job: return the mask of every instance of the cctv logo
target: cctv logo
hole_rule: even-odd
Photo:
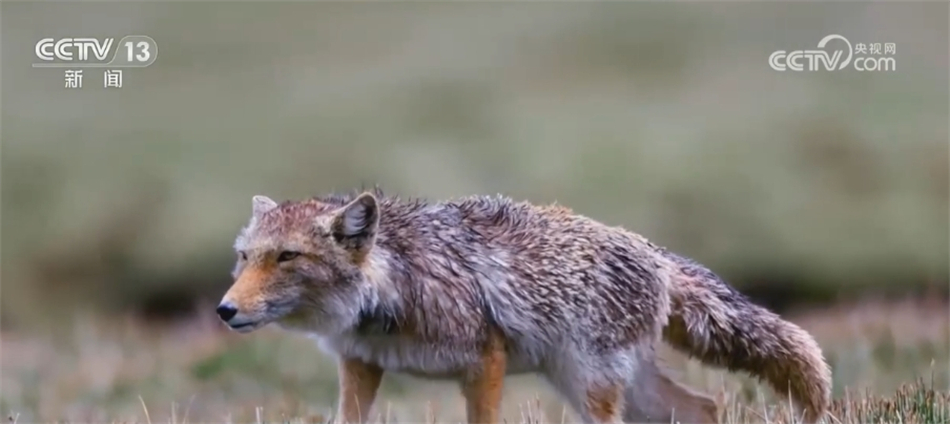
[[[820,40],[817,47],[822,50],[798,50],[787,52],[784,50],[779,50],[772,53],[769,58],[769,63],[773,70],[782,72],[787,70],[798,71],[802,71],[806,69],[810,71],[815,71],[819,70],[819,65],[823,65],[825,70],[831,71],[843,69],[852,61],[852,48],[851,43],[841,35],[833,34],[827,36]],[[841,40],[848,47],[844,50],[836,50],[831,54],[824,50],[827,44],[833,40]],[[847,52],[847,57],[842,61],[843,52]]]
[[[881,54],[880,43],[875,43],[870,50],[863,42],[854,47],[844,36],[833,34],[822,38],[814,50],[797,50],[789,52],[782,50],[775,51],[769,57],[769,64],[771,68],[779,72],[792,71],[817,71],[823,69],[827,71],[843,70],[850,65],[858,72],[889,71],[896,71],[896,59],[892,56],[873,56]],[[897,46],[893,43],[885,43],[884,54],[892,54]],[[826,47],[834,40],[841,48],[831,50]],[[854,54],[869,54],[854,57]]]
[[[35,52],[38,59],[45,61],[52,61],[57,59],[66,62],[77,60],[82,62],[89,61],[91,56],[98,61],[105,61],[108,57],[114,42],[114,38],[106,38],[102,41],[95,38],[64,38],[57,40],[50,38],[44,38],[37,42],[35,46]]]
[[[36,43],[34,49],[36,57],[40,59],[31,65],[36,68],[74,68],[87,67],[138,68],[150,66],[155,61],[158,54],[158,46],[153,38],[143,35],[127,35],[117,42],[115,38],[106,38],[100,39],[88,37],[84,38],[43,38]]]

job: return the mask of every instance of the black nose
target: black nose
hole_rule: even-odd
[[[228,303],[222,303],[216,308],[216,312],[220,318],[224,321],[228,321],[232,318],[237,314],[237,309],[232,305]]]

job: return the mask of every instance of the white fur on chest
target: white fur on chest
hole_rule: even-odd
[[[480,352],[476,350],[464,350],[454,346],[423,344],[395,336],[364,337],[352,335],[343,335],[331,337],[312,335],[322,350],[332,355],[359,359],[367,363],[376,365],[389,372],[403,373],[415,376],[438,379],[457,379],[467,371],[479,366],[481,361]],[[507,375],[535,372],[539,369],[539,359],[518,351],[507,361]]]
[[[434,344],[426,344],[396,336],[377,336],[369,337],[350,334],[329,337],[321,336],[313,336],[322,350],[333,355],[359,359],[369,364],[376,365],[389,372],[399,372],[433,378],[455,378],[474,365],[479,363],[478,351],[465,351],[449,346]]]

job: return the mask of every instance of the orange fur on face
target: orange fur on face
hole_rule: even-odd
[[[263,263],[251,265],[245,268],[224,297],[230,301],[241,311],[255,310],[258,304],[264,300],[264,294],[268,284],[272,281],[275,274],[276,264]]]
[[[499,410],[507,364],[507,358],[503,336],[496,331],[492,331],[483,349],[480,367],[463,381],[463,393],[467,402],[467,415],[468,423],[478,423],[485,424],[499,422]]]

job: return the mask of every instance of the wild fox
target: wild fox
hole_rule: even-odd
[[[744,371],[769,382],[780,393],[790,393],[808,423],[820,419],[830,402],[831,372],[818,345],[807,332],[748,300],[700,264],[655,245],[640,235],[587,218],[560,206],[540,206],[503,197],[473,197],[433,203],[387,196],[379,190],[280,203],[263,196],[254,196],[251,219],[236,239],[235,281],[216,310],[231,329],[245,334],[269,323],[315,336],[322,349],[338,357],[340,392],[337,419],[348,423],[365,423],[384,371],[459,381],[470,423],[496,423],[504,375],[540,372],[587,423],[626,422],[717,422],[719,411],[716,402],[669,379],[655,362],[655,344],[660,340],[709,364]]]

